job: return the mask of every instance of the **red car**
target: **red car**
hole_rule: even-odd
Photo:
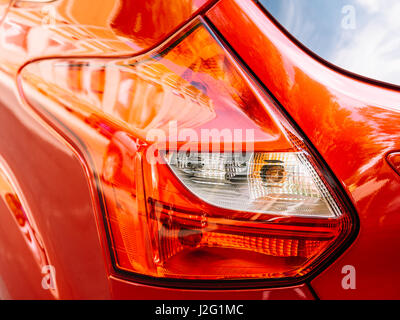
[[[390,0],[389,10],[377,1],[261,0],[103,0],[0,0],[0,299],[400,299],[400,249],[400,90],[399,1]]]

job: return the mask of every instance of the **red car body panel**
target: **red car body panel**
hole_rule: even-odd
[[[207,9],[206,0],[186,1],[179,1],[172,6],[160,1],[153,2],[105,0],[99,7],[98,2],[91,0],[76,1],[64,0],[38,2],[10,0],[10,9],[5,1],[0,2],[0,7],[4,13],[8,11],[1,25],[2,48],[1,53],[2,69],[9,72],[14,72],[22,65],[28,61],[39,57],[74,55],[72,56],[113,55],[117,56],[139,54],[156,46],[195,15]]]
[[[2,42],[0,57],[1,79],[1,118],[1,155],[7,164],[8,175],[16,179],[10,183],[19,187],[12,190],[22,203],[24,211],[33,213],[26,218],[26,224],[33,230],[29,237],[18,223],[18,216],[2,198],[1,203],[1,232],[0,297],[6,299],[171,299],[314,299],[306,284],[288,288],[244,290],[187,290],[147,286],[121,279],[112,269],[108,245],[104,233],[103,221],[98,221],[99,203],[88,181],[86,170],[78,153],[41,119],[28,108],[18,94],[15,80],[19,69],[33,59],[48,56],[83,56],[120,54],[133,55],[150,48],[185,22],[204,1],[186,2],[181,5],[189,8],[189,14],[183,17],[163,13],[158,17],[164,19],[164,29],[154,29],[157,35],[148,34],[148,29],[143,28],[145,34],[128,35],[126,41],[118,40],[110,30],[116,26],[102,25],[118,1],[107,1],[95,15],[86,15],[87,7],[93,7],[95,1],[88,1],[86,6],[76,1],[57,1],[56,26],[52,29],[41,24],[47,13],[42,4],[28,3],[11,7],[6,18],[0,27]],[[56,290],[43,290],[42,285],[44,264],[52,264],[56,271]],[[133,20],[129,17],[118,17],[118,26],[123,30]],[[30,43],[40,35],[41,45]],[[155,13],[150,10],[148,21],[154,18]],[[124,1],[121,6],[130,6],[131,1]],[[155,4],[155,8],[159,14],[161,9]],[[32,243],[39,243],[35,249]]]
[[[400,288],[392,284],[400,282],[400,276],[397,265],[400,255],[396,249],[400,246],[398,231],[400,227],[400,178],[386,161],[386,153],[400,149],[400,94],[398,90],[382,87],[375,83],[347,75],[333,69],[307,54],[284,34],[277,26],[267,19],[262,11],[256,4],[238,0],[222,0],[207,15],[232,47],[253,71],[293,118],[320,153],[351,198],[360,219],[360,233],[352,247],[324,272],[312,281],[312,285],[320,299],[328,299],[399,298]],[[353,265],[357,271],[357,290],[343,290],[341,283],[343,276],[341,270],[344,265]]]
[[[399,240],[397,234],[400,227],[400,177],[387,162],[386,154],[400,149],[399,110],[400,93],[394,88],[390,88],[349,75],[334,69],[307,53],[275,25],[254,2],[242,0],[221,0],[212,9],[207,1],[177,1],[172,5],[164,1],[128,1],[106,0],[99,7],[94,0],[61,0],[53,2],[56,14],[51,17],[43,4],[26,2],[14,3],[0,26],[0,158],[5,164],[0,169],[12,181],[4,182],[0,187],[16,195],[27,214],[24,218],[0,195],[0,298],[21,299],[297,299],[315,299],[309,284],[283,288],[228,290],[188,290],[140,284],[118,274],[112,266],[98,199],[82,156],[49,125],[30,108],[19,94],[16,80],[19,70],[26,64],[38,58],[68,56],[90,57],[95,56],[133,56],[156,46],[195,15],[204,13],[225,39],[290,115],[309,139],[333,172],[352,202],[360,218],[360,232],[352,246],[324,271],[312,280],[311,285],[319,298],[400,298],[400,289],[392,284],[400,280],[397,268]],[[341,285],[344,265],[354,265],[357,271],[357,290],[343,290]],[[43,267],[50,263],[56,270],[56,290],[42,290]],[[0,1],[0,20],[8,5],[7,1]]]

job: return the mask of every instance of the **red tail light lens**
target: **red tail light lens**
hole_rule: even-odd
[[[353,230],[354,221],[334,182],[275,104],[251,78],[202,21],[198,20],[186,27],[154,52],[136,58],[50,59],[29,64],[21,73],[21,84],[29,103],[65,135],[83,154],[90,167],[95,182],[100,190],[115,264],[118,269],[151,277],[194,280],[284,279],[291,281],[301,279],[315,269],[342,246]]]

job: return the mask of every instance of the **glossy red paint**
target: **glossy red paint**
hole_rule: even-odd
[[[360,233],[353,246],[325,271],[312,281],[312,285],[320,299],[400,298],[400,288],[392,284],[400,281],[400,275],[398,271],[400,239],[397,234],[400,229],[400,202],[398,197],[400,190],[400,177],[394,172],[385,159],[387,153],[400,148],[400,124],[399,90],[380,87],[378,84],[336,71],[304,51],[290,39],[273,23],[255,3],[242,0],[221,0],[207,15],[228,42],[287,111],[307,136],[329,166],[352,200],[360,219]],[[341,268],[346,265],[352,265],[356,268],[357,290],[344,290],[341,285],[343,276]]]
[[[319,257],[332,251],[350,232],[351,223],[344,204],[342,218],[295,220],[273,217],[266,223],[266,218],[258,219],[257,228],[262,231],[255,233],[253,224],[246,218],[244,223],[224,218],[234,216],[250,217],[251,213],[218,209],[194,197],[176,180],[163,160],[159,158],[160,166],[150,165],[148,156],[154,147],[149,133],[162,132],[165,138],[169,136],[170,121],[176,121],[178,133],[195,132],[197,137],[190,136],[190,144],[203,143],[201,129],[253,131],[252,142],[257,151],[289,151],[297,148],[288,140],[296,137],[299,152],[306,148],[300,147],[302,139],[269,100],[255,94],[259,88],[241,72],[241,68],[218,43],[200,20],[196,19],[180,33],[167,41],[163,46],[168,53],[164,54],[158,52],[136,58],[82,59],[44,59],[30,63],[22,69],[18,78],[23,96],[29,104],[61,131],[66,138],[73,141],[86,159],[88,169],[98,176],[93,182],[104,195],[105,208],[103,214],[108,224],[116,269],[161,278],[165,277],[203,281],[192,286],[215,286],[203,280],[255,278],[271,278],[283,284],[283,278],[304,276],[314,269]],[[189,228],[188,219],[174,218],[175,223],[158,224],[172,214],[173,209],[159,210],[163,205],[180,208],[175,215],[189,215],[192,227],[198,229],[198,225],[192,219],[196,216],[210,217],[203,225],[204,238],[200,248],[182,245],[178,237],[173,237],[182,227]],[[147,230],[162,244],[158,247],[141,240],[146,238]],[[254,231],[247,242],[263,244],[248,245],[240,240],[244,230]],[[156,268],[145,260],[151,252],[157,259]],[[231,273],[221,272],[221,264],[228,265],[233,269]],[[242,230],[239,235],[227,226],[231,223]],[[178,134],[181,145],[187,142],[187,135]],[[299,283],[300,279],[286,279],[285,284]],[[259,283],[239,284],[235,286],[264,286]],[[225,140],[222,147],[236,148]],[[243,250],[250,250],[252,254],[240,255]],[[235,139],[241,147],[243,137]],[[285,135],[279,125],[292,135]],[[159,235],[159,228],[168,230]],[[260,274],[259,265],[265,266]]]
[[[34,112],[19,93],[16,81],[19,70],[26,64],[38,58],[123,56],[131,57],[154,48],[197,13],[204,13],[210,4],[203,0],[179,0],[172,5],[162,0],[137,1],[107,0],[100,7],[97,0],[57,0],[52,2],[52,9],[44,9],[46,4],[21,1],[13,3],[4,19],[9,2],[0,0],[0,154],[3,164],[0,168],[0,231],[0,298],[19,299],[284,299],[314,299],[306,284],[294,287],[247,290],[186,290],[140,284],[120,275],[113,269],[97,193],[83,155],[68,141],[63,138],[64,133],[51,126]],[[242,0],[222,0],[206,15],[227,41],[300,127],[333,172],[351,200],[360,218],[360,232],[353,245],[328,268],[312,280],[311,285],[322,299],[400,298],[400,289],[392,284],[400,281],[397,264],[400,260],[398,231],[400,227],[400,176],[391,168],[396,166],[397,157],[386,155],[400,149],[399,110],[400,93],[397,89],[384,88],[378,84],[347,75],[326,65],[303,50],[275,25],[254,2]],[[346,265],[354,265],[357,273],[357,290],[343,290],[342,285],[342,267]],[[48,262],[56,268],[56,286],[50,290],[42,289],[43,265]],[[93,116],[85,120],[89,125],[98,129],[99,134],[109,138],[115,134],[102,119]]]
[[[42,267],[26,243],[25,237],[16,220],[4,202],[0,199],[0,240],[1,244],[0,257],[0,271],[1,277],[0,294],[3,299],[185,299],[314,299],[306,285],[283,289],[269,289],[222,291],[185,290],[146,286],[112,276],[107,244],[99,236],[97,227],[101,229],[102,221],[96,226],[95,215],[97,204],[88,186],[85,171],[79,157],[55,132],[39,119],[26,110],[8,88],[1,85],[1,121],[5,123],[0,128],[0,148],[17,180],[34,216],[35,232],[41,235],[50,263],[56,267],[56,290],[43,290],[41,285],[43,278]]]
[[[204,5],[205,1],[181,1],[171,6],[165,6],[163,1],[154,1],[153,5],[145,6],[141,0],[131,11],[136,17],[136,23],[133,27],[131,16],[126,16],[124,10],[131,6],[132,1],[103,1],[101,6],[96,6],[96,1],[59,0],[51,2],[55,9],[55,24],[48,27],[48,9],[43,9],[45,5],[31,2],[14,3],[0,27],[1,48],[0,55],[0,153],[5,162],[1,174],[11,177],[11,181],[2,180],[5,194],[0,200],[0,218],[2,231],[0,235],[0,297],[8,299],[140,299],[146,298],[159,299],[314,299],[306,284],[288,288],[245,290],[187,290],[146,286],[124,279],[113,270],[101,214],[99,199],[91,183],[92,179],[81,154],[53,128],[34,113],[18,93],[15,80],[19,69],[33,59],[48,56],[73,56],[134,55],[155,46]],[[43,267],[47,263],[53,265],[56,271],[54,288],[47,290],[42,286],[46,271]],[[99,133],[104,136],[111,136],[115,133],[107,130],[107,124],[95,117],[86,120],[89,125],[100,128]],[[144,28],[140,21],[154,21],[156,16],[163,28]],[[179,10],[171,15],[171,9]]]
[[[80,158],[48,125],[27,110],[9,88],[0,84],[0,102],[2,127],[0,125],[0,149],[19,185],[33,216],[32,228],[42,239],[44,248],[50,263],[56,267],[56,290],[44,290],[41,284],[46,273],[42,273],[42,265],[27,244],[25,234],[5,202],[0,198],[0,280],[0,296],[4,299],[186,299],[313,299],[313,295],[306,285],[282,289],[230,290],[220,291],[186,290],[147,286],[118,278],[113,274],[108,253],[108,244],[99,235],[98,229],[102,228],[102,220],[96,224],[96,212],[98,205],[89,188],[85,171]],[[2,83],[12,81],[1,77]]]
[[[4,84],[13,84],[13,79],[1,74],[0,97],[1,119],[0,134],[0,149],[8,175],[12,177],[11,183],[17,187],[14,192],[22,201],[23,207],[26,211],[31,233],[39,239],[41,253],[37,254],[33,246],[28,243],[26,234],[5,202],[1,199],[0,220],[1,229],[0,236],[1,247],[0,252],[0,294],[2,298],[13,299],[52,299],[56,298],[75,299],[110,298],[110,293],[103,251],[99,239],[94,211],[95,205],[80,159],[72,149],[46,125],[26,110],[12,89]],[[54,290],[43,290],[42,281],[47,272],[43,273],[46,262],[54,266],[56,271],[56,285]]]
[[[168,300],[178,300],[182,299],[195,300],[229,300],[314,300],[315,298],[311,291],[306,285],[302,285],[293,287],[271,289],[237,290],[186,290],[147,286],[139,284],[134,284],[128,280],[112,277],[110,279],[111,290],[113,298],[122,300],[129,299],[156,299],[160,298]]]
[[[400,174],[400,152],[392,152],[394,153],[389,153],[387,156],[387,160],[388,162],[397,173]]]
[[[195,15],[205,10],[212,1],[200,0],[180,0],[171,5],[165,1],[157,0],[146,1],[136,0],[107,0],[101,1],[101,6],[97,0],[56,0],[45,2],[19,1],[10,1],[11,5],[0,26],[0,38],[2,44],[0,54],[0,69],[10,73],[15,74],[20,66],[32,59],[47,56],[56,56],[131,55],[146,51],[156,46]],[[6,12],[8,0],[1,0],[0,5],[1,12]]]

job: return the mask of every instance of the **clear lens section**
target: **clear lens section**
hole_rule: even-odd
[[[325,217],[334,217],[340,215],[340,211],[323,182],[302,152],[258,153],[207,153],[171,152],[165,156],[170,167],[176,175],[191,192],[206,202],[215,206],[227,209],[258,213],[279,215]]]

